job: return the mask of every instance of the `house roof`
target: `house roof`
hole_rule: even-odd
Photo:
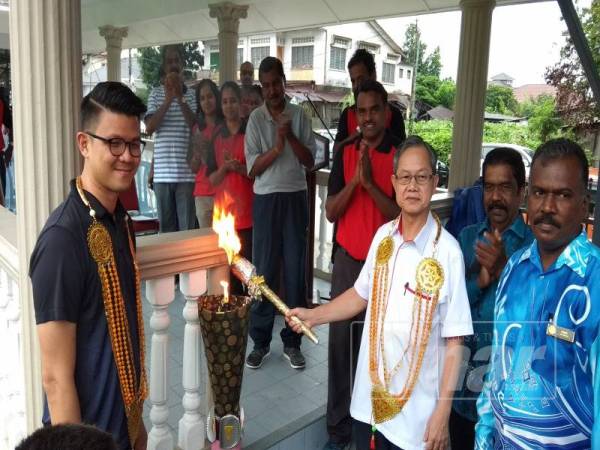
[[[513,89],[513,93],[515,97],[518,102],[523,102],[528,100],[535,99],[542,95],[548,95],[555,96],[556,92],[556,87],[544,84],[526,84],[521,86],[520,86]]]
[[[514,78],[509,75],[505,73],[500,73],[496,75],[495,75],[492,77],[491,78],[492,81],[504,81],[508,80],[509,81],[514,81]]]
[[[377,33],[391,50],[395,53],[401,56],[405,56],[405,53],[401,46],[396,43],[391,37],[376,20],[371,20],[367,22],[370,27]]]
[[[443,106],[440,105],[433,108],[426,112],[429,117],[434,120],[453,120],[454,115],[453,111]]]

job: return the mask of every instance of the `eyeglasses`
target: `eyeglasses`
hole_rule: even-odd
[[[86,131],[85,134],[86,134],[107,144],[112,155],[115,156],[121,156],[125,151],[128,146],[129,152],[132,157],[140,157],[145,145],[145,141],[141,140],[126,141],[120,138],[105,138]]]
[[[411,184],[413,177],[418,185],[425,185],[428,181],[432,179],[434,175],[432,174],[418,174],[416,175],[404,175],[400,176],[394,175],[395,179],[399,182],[400,185],[406,185]]]

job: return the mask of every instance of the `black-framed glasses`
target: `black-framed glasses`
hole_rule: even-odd
[[[418,185],[424,185],[433,178],[434,174],[424,174],[410,175],[406,174],[401,176],[394,175],[397,181],[402,185],[406,185],[411,184],[413,177]]]
[[[145,141],[140,139],[131,141],[126,141],[120,138],[106,138],[99,136],[85,130],[85,134],[86,134],[93,138],[97,139],[107,144],[112,155],[115,156],[121,156],[125,151],[128,146],[129,150],[132,157],[140,157],[145,145]]]

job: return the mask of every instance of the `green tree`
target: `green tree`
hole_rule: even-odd
[[[437,90],[436,94],[437,104],[445,107],[449,109],[453,109],[456,95],[456,85],[452,79],[446,79],[441,82]]]
[[[495,85],[491,85],[487,88],[485,100],[486,111],[495,113],[506,114],[515,114],[518,109],[518,104],[514,96],[512,88],[507,86]]]
[[[600,105],[594,98],[571,38],[565,30],[566,41],[560,53],[560,60],[553,66],[547,68],[545,75],[546,82],[556,88],[556,109],[568,126],[582,128],[597,128],[597,122],[600,115]],[[584,32],[589,44],[597,70],[600,70],[600,0],[593,0],[589,9],[583,9],[580,15]]]
[[[429,55],[425,59],[419,67],[419,72],[421,73],[439,78],[441,74],[441,70],[442,66],[441,59],[440,48],[436,47],[434,51]]]
[[[417,99],[423,102],[432,107],[433,107],[438,105],[437,96],[438,89],[440,88],[441,82],[437,77],[422,74],[418,74],[415,87],[415,95]]]
[[[406,53],[407,59],[407,63],[414,66],[418,65],[418,72],[420,72],[423,62],[423,56],[425,53],[427,46],[421,39],[421,33],[417,25],[413,23],[414,24],[409,24],[405,32],[405,38],[403,48]],[[419,56],[417,62],[417,44],[419,47]]]
[[[528,117],[528,122],[531,132],[535,134],[542,143],[553,137],[557,137],[564,124],[555,107],[555,100],[553,96],[547,95],[542,95],[534,99],[524,102],[519,105],[519,112],[521,116]]]
[[[159,85],[161,80],[161,74],[164,50],[166,48],[164,47],[152,47],[142,48],[138,50],[138,62],[140,66],[143,81],[149,89]],[[181,46],[184,57],[184,79],[188,80],[195,78],[195,74],[204,63],[204,58],[199,49],[198,42],[192,41],[177,45]]]

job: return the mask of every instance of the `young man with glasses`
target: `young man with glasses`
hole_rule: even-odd
[[[438,182],[435,153],[427,143],[416,137],[409,137],[395,153],[393,183],[396,201],[402,212],[397,218],[381,226],[377,231],[369,249],[365,263],[354,285],[329,303],[313,309],[296,308],[290,311],[286,319],[296,332],[301,332],[291,316],[296,316],[310,326],[347,320],[366,310],[365,329],[362,336],[350,409],[354,422],[357,449],[447,449],[449,443],[448,422],[460,364],[462,337],[473,333],[465,283],[462,255],[458,243],[441,225],[439,218],[430,211],[430,202]]]
[[[372,80],[366,80],[358,88],[356,94],[356,110],[358,122],[362,133],[335,153],[333,165],[329,179],[326,206],[327,220],[337,223],[336,244],[332,276],[331,298],[337,297],[354,284],[364,264],[372,238],[380,226],[398,215],[399,209],[395,201],[392,183],[394,153],[401,141],[386,129],[386,115],[387,93],[381,84]],[[350,412],[351,382],[355,369],[364,318],[364,311],[355,317],[330,324],[329,347],[327,421],[329,440],[323,449],[328,450],[342,449],[350,442],[352,431]]]
[[[143,143],[140,137],[140,119],[146,108],[140,99],[126,86],[117,82],[105,82],[97,85],[81,102],[82,130],[77,133],[78,148],[85,162],[81,175],[71,182],[71,190],[65,201],[51,214],[39,236],[30,261],[30,270],[38,335],[40,343],[43,384],[46,396],[43,418],[44,425],[67,423],[91,423],[113,435],[119,449],[145,449],[147,437],[141,416],[147,389],[144,361],[144,341],[138,268],[135,259],[135,240],[131,220],[119,200],[119,194],[129,189],[139,166]]]

